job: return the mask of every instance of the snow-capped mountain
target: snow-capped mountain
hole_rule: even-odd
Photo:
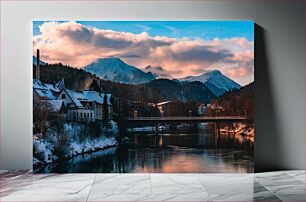
[[[96,75],[102,79],[117,82],[131,84],[137,84],[146,83],[151,81],[155,79],[155,76],[150,72],[146,73],[139,69],[133,66],[127,64],[122,61],[121,59],[117,58],[100,58],[94,62],[84,67],[84,70],[91,73]]]
[[[33,59],[33,64],[36,65],[37,61],[37,59],[34,55],[33,57],[32,61]],[[40,65],[44,65],[45,63],[44,62],[40,60],[39,63]]]
[[[230,90],[236,89],[240,89],[240,85],[234,81],[224,75],[218,70],[213,70],[211,71],[207,71],[202,74],[203,75],[195,76],[190,76],[183,78],[180,79],[180,81],[199,81],[205,84],[209,89],[212,92],[217,96],[220,96],[226,92]]]

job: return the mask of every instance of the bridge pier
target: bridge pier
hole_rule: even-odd
[[[156,123],[155,126],[155,135],[158,135],[158,123]]]
[[[216,136],[217,140],[216,141],[217,145],[220,145],[220,135],[221,137],[220,128],[220,123],[218,122],[216,122],[215,125]]]

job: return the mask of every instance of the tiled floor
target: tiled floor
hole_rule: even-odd
[[[0,172],[1,177],[0,190],[0,201],[59,201],[63,202],[78,201],[94,201],[98,202],[107,201],[150,201],[154,202],[163,201],[190,201],[194,202],[201,201],[273,201],[296,202],[305,201],[305,171],[300,171],[294,170],[252,174],[60,174],[39,174],[33,175],[30,171]]]

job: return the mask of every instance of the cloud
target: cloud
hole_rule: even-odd
[[[144,25],[140,24],[136,24],[135,26],[140,28],[143,29],[144,32],[150,31],[151,29],[151,27],[149,26]]]
[[[163,68],[159,66],[156,66],[154,67],[150,65],[148,65],[148,66],[144,68],[144,71],[148,72],[152,72],[153,74],[159,78],[172,78],[171,76],[171,72],[167,71]]]
[[[50,63],[59,62],[76,67],[81,68],[97,59],[101,57],[119,57],[128,63],[143,69],[150,65],[150,71],[161,77],[165,77],[174,78],[200,74],[206,70],[218,69],[228,76],[242,84],[248,83],[253,80],[254,68],[254,42],[249,41],[245,38],[214,39],[210,40],[182,38],[180,39],[161,36],[149,36],[147,32],[143,32],[138,34],[96,28],[83,25],[73,21],[68,22],[45,22],[40,27],[41,34],[33,37],[33,55],[37,48],[41,49],[41,58],[45,61]]]
[[[115,57],[124,58],[141,58],[141,56],[134,54],[121,54],[123,55],[118,55]]]

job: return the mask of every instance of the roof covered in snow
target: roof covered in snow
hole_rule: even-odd
[[[167,104],[172,103],[172,101],[167,101],[163,102],[157,103],[157,106],[159,106]]]
[[[42,81],[37,79],[33,79],[33,88],[36,89],[47,90],[51,90],[55,92],[59,92],[60,90],[56,84],[51,84],[42,82]]]
[[[68,95],[72,100],[78,108],[84,108],[83,102],[95,102],[99,104],[103,104],[104,94],[93,91],[87,91],[89,90],[83,91],[77,91],[65,89],[65,90]],[[111,94],[106,94],[107,96],[107,104],[110,105],[112,104],[110,102]]]
[[[63,100],[43,100],[42,102],[45,104],[48,109],[50,109],[51,112],[59,112],[63,104]]]
[[[38,89],[34,88],[34,92],[36,92],[36,94],[40,97],[42,97],[46,99],[52,100],[56,99],[56,98],[51,90],[47,89]]]
[[[52,100],[56,99],[56,95],[55,97],[54,93],[58,93],[63,89],[65,88],[64,81],[64,79],[62,79],[55,84],[45,83],[40,80],[36,79],[33,79],[33,88],[35,92],[36,92],[38,96],[51,100]]]
[[[104,93],[100,93],[95,91],[89,91],[85,90],[87,91],[83,91],[83,95],[84,93],[85,95],[87,98],[87,99],[95,102],[101,104],[103,104],[104,97]],[[110,105],[112,104],[110,102],[111,94],[106,94],[107,98],[107,104]]]

